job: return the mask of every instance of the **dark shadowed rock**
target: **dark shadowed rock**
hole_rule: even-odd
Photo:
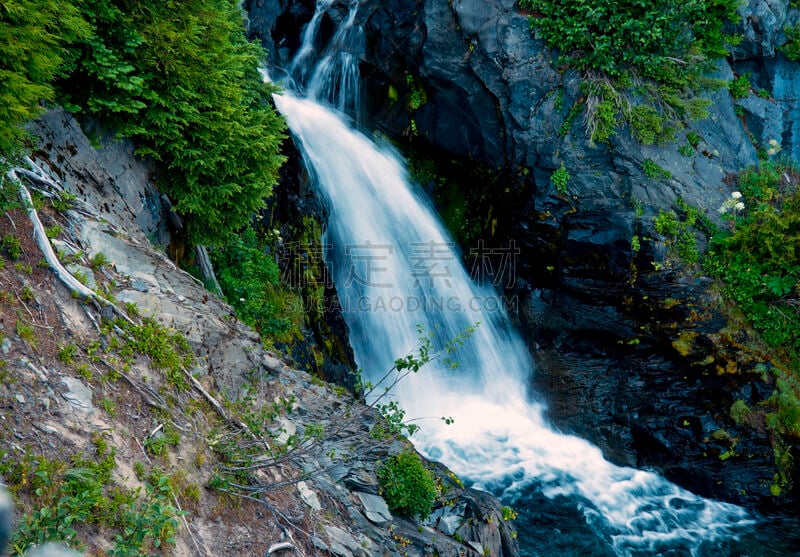
[[[750,0],[738,9],[741,19],[735,27],[735,32],[742,37],[742,41],[731,49],[732,56],[734,60],[759,57],[774,57],[776,46],[780,45],[779,40],[783,34],[783,28],[786,22],[789,0]]]

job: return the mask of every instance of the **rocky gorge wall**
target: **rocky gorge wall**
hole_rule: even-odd
[[[592,440],[617,462],[656,468],[668,478],[699,493],[762,508],[791,508],[798,494],[772,498],[769,489],[776,467],[772,446],[763,429],[734,423],[728,410],[737,398],[756,403],[770,396],[771,383],[753,375],[720,373],[719,369],[753,369],[757,362],[734,349],[746,331],[728,331],[724,307],[709,280],[686,272],[668,257],[665,240],[652,226],[658,211],[675,208],[679,199],[714,220],[731,191],[731,176],[756,163],[772,139],[797,160],[800,153],[798,122],[800,66],[785,59],[776,48],[787,41],[784,28],[798,22],[800,11],[785,1],[752,0],[742,6],[735,31],[744,38],[727,59],[720,60],[713,77],[726,81],[750,73],[750,95],[735,100],[726,88],[701,93],[711,101],[708,118],[687,124],[673,142],[642,146],[623,128],[605,144],[593,144],[573,109],[586,101],[579,73],[556,64],[557,55],[532,34],[527,16],[513,0],[364,0],[358,16],[367,40],[359,56],[369,128],[388,137],[411,153],[424,151],[463,168],[482,167],[497,187],[477,210],[495,246],[513,240],[520,249],[513,291],[520,299],[518,318],[539,366],[533,386],[550,400],[550,416],[559,427]],[[280,75],[300,43],[302,29],[313,13],[315,3],[303,0],[253,0],[246,2],[252,33],[266,45],[275,74]],[[319,41],[323,44],[346,10],[334,2],[325,16]],[[559,191],[550,176],[563,166],[570,176],[565,192]],[[648,160],[667,172],[658,177],[645,171]],[[733,447],[731,439],[742,458],[724,458]],[[678,152],[686,143],[692,146],[690,154]],[[790,448],[798,463],[800,448]],[[463,190],[479,186],[461,182]]]

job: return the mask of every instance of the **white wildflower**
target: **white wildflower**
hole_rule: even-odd
[[[724,201],[722,205],[718,210],[719,214],[724,214],[730,212],[736,213],[745,209],[745,205],[743,201],[738,201],[744,197],[740,191],[735,191],[730,193],[730,198]]]
[[[782,150],[782,147],[778,141],[774,139],[770,139],[768,142],[769,147],[766,152],[770,155],[774,155]]]

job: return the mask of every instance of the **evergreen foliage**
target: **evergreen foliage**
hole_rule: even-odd
[[[62,67],[69,68],[69,54],[65,49],[65,42],[87,36],[89,29],[71,0],[4,0],[0,5],[0,156],[11,157],[22,149],[26,135],[22,127],[26,122],[40,113],[42,102],[53,98],[52,80]]]
[[[268,102],[271,88],[264,84],[257,70],[263,54],[259,46],[245,40],[241,8],[235,0],[201,0],[154,2],[147,0],[104,0],[84,7],[84,15],[94,29],[90,39],[74,45],[78,68],[60,87],[69,105],[114,123],[122,135],[134,136],[140,143],[139,153],[162,162],[159,184],[174,199],[177,211],[188,217],[189,239],[198,244],[222,245],[262,207],[277,179],[277,172],[284,159],[279,154],[285,124]]]
[[[299,295],[281,283],[281,273],[273,256],[268,254],[268,242],[259,237],[253,228],[247,227],[223,247],[211,250],[210,255],[216,269],[220,285],[229,303],[234,306],[238,317],[266,337],[284,342],[290,342],[303,323],[303,302]]]
[[[22,149],[25,136],[22,125],[39,113],[41,101],[56,97],[68,110],[98,118],[121,134],[138,140],[140,154],[160,160],[159,185],[174,199],[177,210],[187,217],[190,242],[220,246],[249,221],[269,197],[283,159],[279,153],[285,125],[269,103],[271,88],[264,84],[257,70],[263,56],[259,45],[248,42],[244,34],[243,14],[236,0],[196,0],[159,2],[151,0],[35,0],[4,2],[0,11],[0,154],[7,158]]]

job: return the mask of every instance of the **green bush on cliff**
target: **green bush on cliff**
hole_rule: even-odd
[[[774,346],[783,346],[800,356],[800,318],[796,309],[800,303],[800,192],[797,188],[800,177],[797,170],[786,162],[765,163],[760,170],[745,171],[739,178],[741,209],[728,211],[731,225],[727,231],[714,237],[704,264],[707,271],[726,282],[726,294],[736,301],[751,322],[762,334],[766,342]]]
[[[766,422],[771,431],[779,473],[772,490],[774,495],[780,494],[783,486],[791,484],[793,463],[787,448],[793,443],[787,440],[800,438],[800,379],[797,374],[800,367],[800,279],[800,170],[786,161],[764,163],[761,168],[745,171],[739,177],[739,189],[720,209],[730,220],[728,229],[714,235],[703,263],[706,272],[724,281],[723,293],[736,303],[752,326],[758,331],[765,342],[774,349],[779,363],[773,370],[775,374],[775,389],[770,398],[758,406],[766,415]],[[733,418],[744,414],[731,408]]]
[[[279,152],[285,125],[269,103],[271,88],[264,84],[257,70],[264,54],[259,46],[245,39],[242,12],[236,0],[190,0],[183,2],[165,2],[126,0],[104,0],[80,5],[93,30],[90,39],[74,43],[75,70],[59,84],[61,94],[72,109],[80,109],[113,124],[121,134],[134,137],[139,145],[138,153],[160,161],[158,185],[173,198],[177,211],[188,217],[189,238],[193,243],[222,245],[262,207],[277,178],[277,172],[283,160]]]
[[[695,72],[703,68],[708,60],[726,55],[725,41],[730,39],[723,34],[724,19],[735,19],[738,0],[636,0],[628,2],[606,2],[602,0],[576,0],[566,3],[549,0],[520,0],[520,5],[536,14],[530,23],[538,29],[549,46],[560,51],[565,62],[578,69],[596,71],[618,78],[633,72],[640,77],[666,83],[684,83],[692,80]]]
[[[257,70],[264,55],[259,45],[246,41],[242,11],[237,0],[188,0],[184,2],[144,0],[33,0],[3,3],[0,13],[0,154],[7,158],[24,149],[25,134],[21,126],[39,113],[41,101],[55,98],[71,111],[93,117],[137,141],[139,153],[159,161],[158,183],[174,200],[177,210],[188,218],[189,240],[195,243],[221,245],[250,221],[270,194],[283,159],[279,153],[285,125],[269,103],[271,88],[264,84]]]
[[[41,101],[53,99],[54,93],[51,82],[63,65],[68,67],[69,53],[65,47],[66,43],[86,36],[90,29],[70,0],[26,0],[22,2],[3,2],[0,6],[0,158],[9,158],[23,149],[26,135],[22,126],[41,112]]]
[[[217,272],[219,282],[227,300],[236,310],[237,317],[255,328],[266,338],[283,342],[291,342],[293,333],[302,325],[303,313],[303,303],[301,297],[281,283],[281,273],[275,261],[274,256],[268,253],[268,242],[259,236],[253,228],[248,227],[222,247],[211,250],[210,255]]]
[[[616,125],[608,126],[608,122],[623,121],[631,124],[634,136],[645,144],[670,140],[682,120],[705,117],[709,101],[694,97],[694,91],[714,83],[702,77],[712,66],[713,60],[727,55],[726,43],[733,43],[735,39],[722,33],[725,19],[736,20],[738,0],[696,0],[687,2],[679,0],[637,0],[630,2],[605,2],[601,0],[578,0],[566,3],[549,0],[520,0],[521,7],[532,11],[531,24],[550,47],[561,52],[560,62],[582,71],[590,84],[587,91],[587,123],[592,141],[607,142]]]
[[[391,511],[396,513],[424,519],[430,515],[437,492],[433,476],[430,470],[426,468],[416,452],[409,449],[387,459],[379,468],[377,472],[383,494]]]

